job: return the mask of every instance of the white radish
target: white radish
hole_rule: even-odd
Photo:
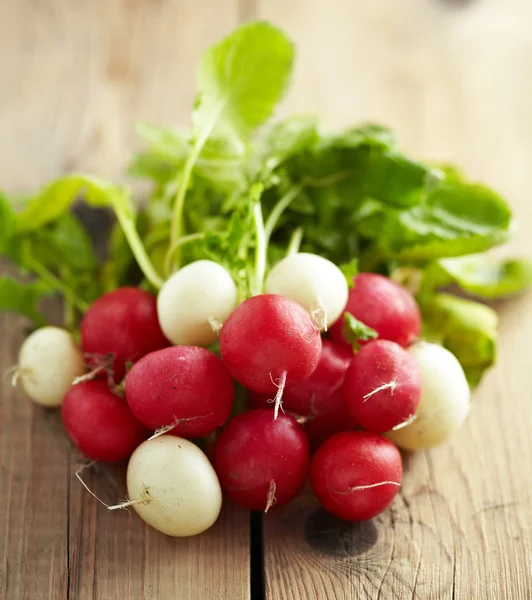
[[[29,397],[37,403],[47,407],[56,407],[60,406],[74,380],[85,372],[83,354],[76,344],[71,334],[64,329],[49,326],[41,328],[35,331],[25,340],[20,349],[18,365],[16,372],[24,390]]]
[[[403,427],[388,432],[386,436],[401,448],[413,451],[420,450],[443,442],[461,427],[468,415],[470,404],[470,389],[461,365],[452,353],[438,344],[419,342],[409,348],[408,352],[414,357],[422,371],[422,391],[419,405],[412,422]]]
[[[129,501],[141,518],[149,525],[165,534],[176,537],[185,537],[199,534],[211,527],[217,519],[221,510],[222,496],[219,480],[206,455],[190,441],[171,435],[165,435],[143,442],[134,452],[130,458],[127,470],[127,486]]]
[[[341,270],[332,262],[320,256],[309,253],[295,253],[287,256],[276,264],[267,276],[265,283],[266,293],[280,295],[292,299],[308,311],[320,330],[327,330],[341,315],[347,303],[348,297],[348,285],[345,277]]]
[[[174,344],[205,346],[212,343],[217,339],[218,331],[237,303],[237,288],[229,272],[222,266],[210,260],[200,260],[189,264],[178,271],[167,280],[159,292],[157,303],[157,310],[160,325],[166,337]]]

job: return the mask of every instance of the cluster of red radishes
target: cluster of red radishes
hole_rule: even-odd
[[[446,350],[434,344],[418,343],[422,318],[412,295],[392,280],[374,273],[358,273],[350,290],[340,269],[318,256],[299,253],[285,259],[290,265],[288,276],[282,276],[283,261],[274,267],[265,281],[265,292],[238,302],[236,288],[228,272],[212,261],[198,261],[181,269],[166,282],[157,297],[138,288],[120,288],[101,297],[88,310],[81,323],[81,351],[66,330],[47,327],[32,333],[21,349],[18,372],[26,393],[42,405],[60,405],[64,425],[75,446],[90,460],[109,462],[130,458],[127,477],[128,500],[118,506],[131,505],[148,524],[172,536],[196,535],[212,525],[219,515],[222,493],[240,506],[260,512],[285,505],[299,493],[307,478],[325,510],[350,521],[370,519],[388,507],[402,483],[402,460],[397,446],[413,450],[441,441],[461,425],[469,407],[469,389],[459,362]],[[353,317],[379,338],[360,340],[355,353],[345,337],[344,319]],[[235,381],[246,390],[248,410],[235,411]],[[208,436],[207,455],[190,441]],[[219,339],[219,355],[204,347]],[[294,256],[302,263],[294,270]],[[305,261],[315,268],[301,268]]]

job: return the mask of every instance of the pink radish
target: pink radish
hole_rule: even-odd
[[[412,295],[404,288],[390,279],[381,275],[370,273],[360,273],[354,279],[354,286],[349,293],[349,298],[344,313],[348,312],[360,321],[377,332],[380,339],[391,340],[402,346],[406,347],[418,338],[420,334],[421,322],[420,311]],[[342,332],[344,318],[343,316],[330,328],[330,336],[332,340],[347,346],[348,344]]]
[[[258,511],[266,511],[273,506],[282,506],[288,503],[299,493],[306,479],[309,460],[309,445],[303,430],[292,417],[280,414],[278,419],[273,419],[272,410],[257,409],[242,413],[231,420],[222,431],[215,445],[213,463],[223,490],[235,503],[247,509]]]
[[[401,456],[396,446],[384,437],[375,433],[356,431],[335,434],[320,447],[312,459],[310,470],[310,483],[319,501],[328,512],[346,521],[362,521],[375,517],[389,506],[399,489],[402,481],[402,467]]]
[[[220,359],[205,348],[193,346],[177,346],[156,351],[146,356],[133,366],[126,379],[126,398],[135,417],[152,431],[163,427],[175,435],[187,438],[197,438],[202,437],[214,431],[226,421],[230,414],[234,397],[234,387],[231,377]]]
[[[236,307],[223,326],[220,336],[220,349],[223,361],[234,379],[247,388],[259,392],[277,392],[276,412],[285,385],[291,385],[308,378],[317,366],[321,350],[321,338],[307,311],[294,301],[277,295],[266,294],[251,297]]]
[[[163,348],[170,345],[158,324],[156,297],[143,290],[131,287],[125,287],[105,294],[93,303],[83,318],[81,325],[82,348],[85,353],[92,355],[91,362],[95,367],[104,363],[106,356],[113,355],[112,368],[115,382],[121,381],[126,372],[126,363],[135,362],[150,352]]]
[[[125,400],[115,395],[103,381],[89,381],[72,386],[64,399],[61,409],[62,420],[69,437],[81,452],[90,459],[105,462],[114,462],[128,458],[135,449],[147,436],[147,431],[133,416]]]
[[[393,342],[385,340],[376,340],[364,345],[354,356],[345,378],[344,387],[344,395],[347,406],[357,423],[365,430],[382,433],[406,425],[413,419],[421,397],[422,382],[420,369],[414,358],[404,348]]]

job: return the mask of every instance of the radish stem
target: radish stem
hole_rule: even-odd
[[[268,239],[266,235],[265,230],[260,202],[256,202],[253,211],[253,215],[255,227],[255,235],[256,239],[255,252],[255,265],[254,282],[252,286],[252,295],[258,295],[262,294],[266,268],[267,252],[267,247]]]
[[[297,227],[293,232],[290,239],[287,249],[287,256],[298,253],[299,251],[302,240],[304,233],[303,227]]]

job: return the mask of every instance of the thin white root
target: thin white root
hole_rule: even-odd
[[[367,394],[363,396],[363,403],[365,403],[370,397],[379,392],[386,389],[390,389],[391,391],[391,395],[393,396],[395,389],[397,385],[397,379],[395,379],[391,381],[376,388]]]
[[[346,493],[350,493],[356,491],[362,491],[379,487],[387,485],[394,485],[400,488],[401,483],[393,481],[384,481],[376,483],[365,485],[355,486],[348,489]]]
[[[84,470],[92,467],[97,461],[92,461],[82,465],[76,470],[75,475],[85,489],[99,502],[107,508],[108,508],[108,505],[95,494],[87,485],[82,479],[81,474]]]
[[[178,424],[178,422],[177,421],[172,424],[160,427],[153,433],[153,435],[148,438],[148,440],[152,440],[157,438],[161,436],[174,429]]]
[[[200,419],[207,418],[213,415],[213,413],[209,413],[205,415],[201,415],[193,417],[178,419],[174,414],[174,419],[173,423],[157,428],[153,435],[147,439],[152,440],[157,438],[165,434],[173,429],[180,424]]]
[[[416,415],[412,414],[408,419],[392,428],[392,431],[396,431],[401,429],[413,423],[416,419]]]
[[[90,358],[95,358],[102,361],[94,367],[88,372],[83,375],[77,377],[73,380],[72,385],[77,385],[88,381],[92,381],[97,375],[103,371],[108,371],[112,364],[114,356],[103,356],[87,354],[86,356]]]
[[[344,491],[340,491],[333,488],[328,484],[329,490],[333,493],[341,495],[346,495],[350,494],[354,492],[363,491],[388,485],[393,485],[399,487],[401,486],[401,483],[393,481],[384,481],[372,484],[356,486],[351,487]]]
[[[143,494],[141,498],[136,499],[132,500],[127,500],[123,502],[116,505],[106,507],[110,511],[118,510],[120,509],[127,510],[127,507],[132,506],[138,504],[143,504],[148,505],[151,501],[147,490],[143,490]]]
[[[114,510],[123,509],[128,512],[126,507],[141,503],[148,504],[152,502],[147,489],[143,489],[142,497],[138,499],[125,501],[116,505],[109,505],[99,498],[88,486],[82,479],[81,474],[84,470],[93,466],[97,461],[92,461],[83,465],[82,465],[76,470],[75,475],[82,485],[89,493],[93,497],[110,511]]]
[[[275,380],[272,377],[270,372],[270,378],[272,382],[277,388],[277,392],[274,398],[275,407],[274,408],[274,420],[278,419],[278,414],[280,409],[283,413],[285,412],[282,405],[282,399],[283,393],[286,383],[286,378],[287,374],[286,371],[283,371],[279,379]]]
[[[267,497],[267,502],[264,511],[265,515],[269,510],[269,509],[276,505],[276,500],[275,495],[276,489],[276,485],[274,480],[271,480],[269,486]]]
[[[4,373],[4,378],[10,378],[10,383],[13,388],[17,387],[20,380],[28,371],[24,369],[17,365],[13,366],[8,368]]]
[[[223,323],[219,320],[213,317],[209,317],[208,319],[208,323],[214,333],[219,334],[223,326]]]
[[[313,324],[318,331],[327,332],[328,328],[328,314],[325,308],[318,298],[318,306],[311,310],[310,314],[313,321]]]

